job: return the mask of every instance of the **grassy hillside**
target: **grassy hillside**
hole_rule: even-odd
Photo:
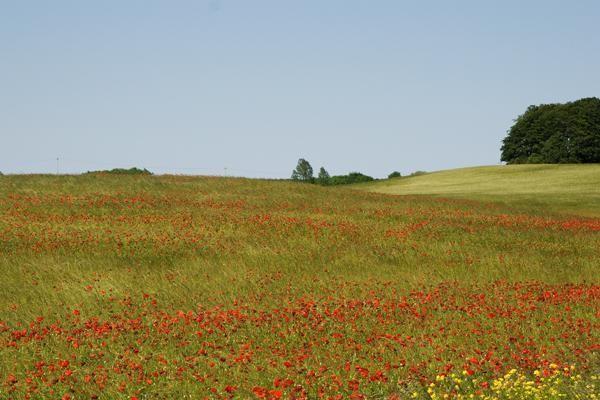
[[[0,398],[98,398],[102,399],[239,398],[275,399],[282,398],[428,398],[450,392],[454,398],[480,392],[494,398],[510,394],[511,398],[551,398],[555,390],[571,398],[590,398],[598,371],[600,279],[597,254],[600,247],[600,220],[556,215],[545,217],[490,204],[469,201],[385,195],[299,183],[240,179],[90,174],[82,176],[0,176]]]
[[[500,202],[516,207],[537,212],[561,212],[592,216],[600,216],[600,164],[589,164],[587,165],[519,165],[474,167],[440,171],[414,177],[401,178],[354,186],[360,189],[374,192],[394,194],[413,195],[419,194]]]

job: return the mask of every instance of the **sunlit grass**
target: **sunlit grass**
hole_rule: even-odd
[[[374,192],[405,195],[429,195],[500,202],[510,206],[538,213],[549,212],[570,213],[591,216],[600,216],[600,164],[567,165],[559,164],[557,165],[517,165],[464,168],[440,171],[414,177],[399,178],[354,186],[355,188]]]

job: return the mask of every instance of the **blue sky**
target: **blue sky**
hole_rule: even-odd
[[[61,172],[77,173],[86,170],[133,166],[146,167],[158,173],[224,174],[258,177],[288,177],[300,156],[310,160],[315,170],[324,165],[332,174],[360,171],[380,178],[397,169],[402,173],[498,163],[501,140],[515,117],[531,104],[566,101],[600,95],[600,2],[594,1],[284,1],[239,0],[145,1],[31,1],[0,1],[0,172],[55,172],[58,156]]]

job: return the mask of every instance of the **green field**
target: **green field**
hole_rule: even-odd
[[[375,185],[371,189],[417,190],[417,182],[443,182],[446,175],[454,176],[454,195],[461,197],[469,187],[479,187],[483,199],[502,181],[520,195],[519,205],[484,202],[428,196],[399,196],[293,182],[227,178],[93,174],[77,176],[0,176],[0,399],[169,399],[173,398],[338,399],[470,398],[489,399],[589,398],[595,393],[599,370],[600,259],[600,218],[539,213],[538,204],[576,206],[568,202],[572,167],[506,167],[458,170]],[[593,185],[596,166],[581,168],[579,190],[572,196],[588,202],[578,210],[589,213],[597,200]],[[524,205],[534,195],[508,179],[514,175],[544,197]],[[564,180],[542,184],[536,176],[564,173]],[[492,175],[497,177],[495,187],[487,182]],[[549,193],[563,194],[549,200]],[[500,188],[495,196],[507,196]]]
[[[431,195],[445,197],[492,201],[538,213],[551,212],[570,213],[591,216],[600,216],[600,164],[576,165],[558,165],[527,165],[489,166],[455,169],[429,173],[425,175],[387,180],[354,186],[356,188],[373,192],[406,195]]]

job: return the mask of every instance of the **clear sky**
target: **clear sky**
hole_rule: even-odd
[[[430,170],[499,163],[501,140],[515,117],[531,104],[566,101],[600,95],[600,1],[469,1],[235,0],[156,1],[142,0],[62,1],[0,0],[0,172],[55,172],[57,156],[61,173],[139,165],[159,173],[224,174],[260,177],[288,177],[300,156],[308,159],[316,170],[323,165],[333,174],[358,171],[381,178],[392,171]]]

